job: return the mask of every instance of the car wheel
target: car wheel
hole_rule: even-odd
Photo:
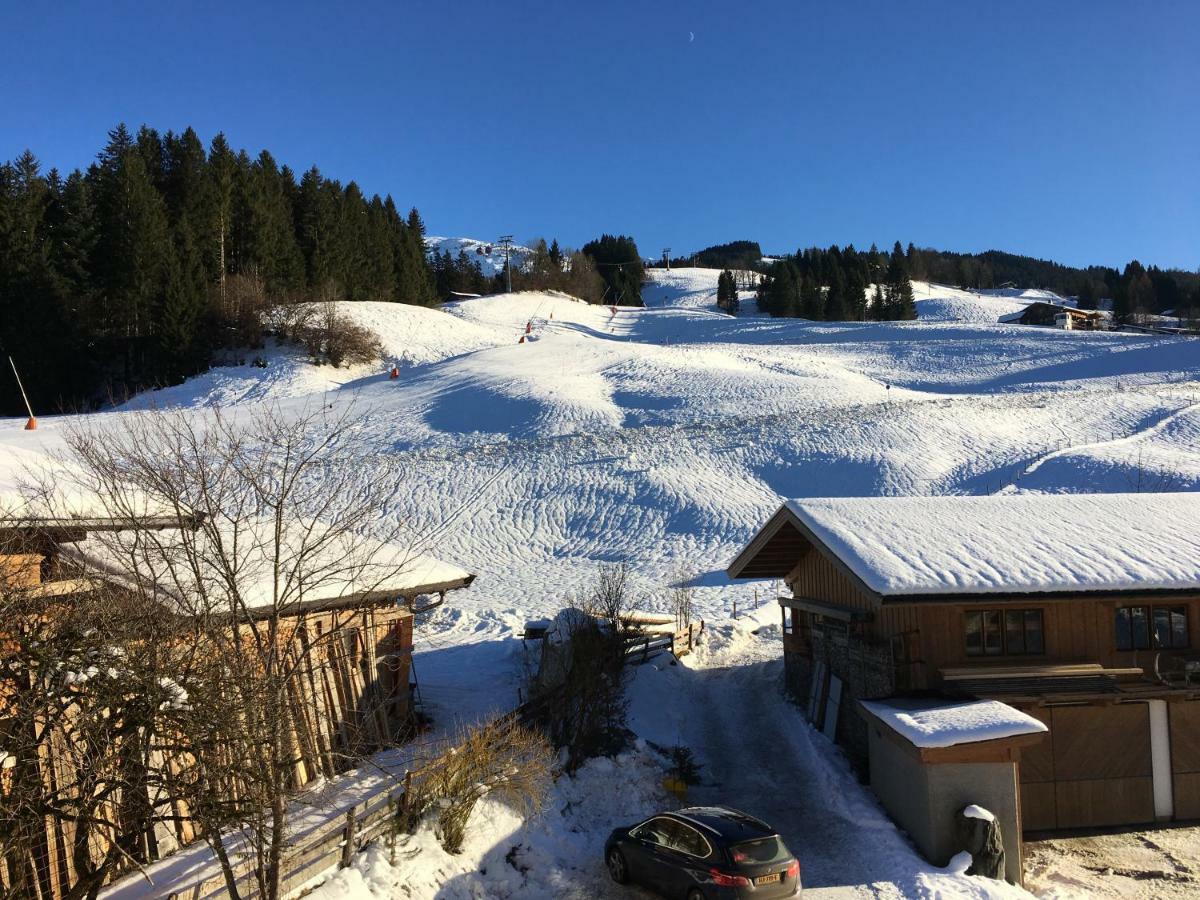
[[[628,867],[625,858],[619,849],[615,848],[609,851],[606,860],[607,866],[611,877],[613,881],[619,884],[626,884],[629,880],[629,876]]]
[[[687,900],[705,900],[704,895],[701,890],[697,888],[698,889],[692,889],[687,896]]]

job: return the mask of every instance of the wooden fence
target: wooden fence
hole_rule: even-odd
[[[670,652],[677,657],[689,654],[703,631],[704,622],[692,622],[685,628],[672,632],[642,632],[631,634],[626,637],[626,659],[629,664],[641,664],[663,652]]]
[[[328,872],[349,866],[355,854],[387,831],[405,811],[405,804],[413,781],[434,764],[408,771],[403,777],[380,787],[377,792],[346,810],[344,814],[325,823],[302,835],[288,853],[282,867],[281,894],[285,896],[295,894]],[[641,662],[667,650],[680,657],[691,651],[703,631],[704,623],[700,621],[676,631],[631,636],[626,651],[629,663]],[[172,900],[230,900],[224,876],[210,871],[206,876],[186,876],[173,883],[156,885],[153,896]],[[256,876],[252,864],[235,866],[237,889],[245,897],[257,896]],[[503,717],[502,723],[510,725],[528,721],[536,711],[532,703],[524,703]]]
[[[383,835],[406,813],[406,805],[413,783],[439,764],[434,760],[383,785],[373,794],[351,806],[342,814],[300,835],[287,853],[283,862],[280,888],[281,896],[294,896],[326,874],[350,865],[355,854]],[[177,900],[229,900],[230,896],[223,874],[209,866],[206,875],[185,875],[171,882],[158,884],[141,896]],[[258,896],[256,873],[251,862],[235,865],[235,883],[240,895],[249,898]],[[539,710],[542,703],[552,702],[552,697],[540,701],[524,703],[498,719],[502,728],[528,722]],[[129,885],[127,880],[100,892],[102,900],[110,889],[122,884]]]
[[[404,779],[387,786],[371,797],[350,807],[343,816],[333,819],[303,836],[302,840],[288,852],[282,868],[281,896],[292,895],[327,872],[349,866],[355,854],[386,831],[403,811],[411,778],[420,771],[406,773]],[[156,895],[173,900],[230,900],[224,875],[218,873],[193,882],[159,885]],[[251,865],[238,866],[235,881],[239,893],[244,897],[257,897],[257,878]]]

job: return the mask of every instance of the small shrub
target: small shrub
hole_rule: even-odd
[[[424,773],[412,782],[403,818],[397,821],[398,827],[411,833],[426,815],[436,815],[436,833],[446,852],[460,853],[465,838],[467,821],[477,802],[484,797],[493,796],[529,816],[544,809],[552,778],[553,750],[538,731],[502,720],[493,720],[463,730],[443,754],[429,762]]]

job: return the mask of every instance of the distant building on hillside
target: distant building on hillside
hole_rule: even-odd
[[[1000,322],[1058,328],[1066,330],[1105,330],[1107,326],[1107,318],[1103,312],[1096,310],[1084,310],[1043,301],[1039,301],[1029,305],[1021,312],[1001,317]]]
[[[788,501],[764,525],[726,570],[732,579],[783,578],[791,593],[781,597],[786,684],[815,725],[843,745],[860,766],[868,760],[872,786],[933,862],[945,865],[946,829],[955,812],[971,802],[987,806],[1004,824],[1010,857],[1020,858],[1021,831],[1139,825],[1200,816],[1200,494],[1111,495],[1024,495],[807,499]]]

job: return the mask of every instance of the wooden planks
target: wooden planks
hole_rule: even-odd
[[[1054,738],[1054,772],[1056,780],[1100,780],[1151,776],[1152,770],[1148,706],[1142,703],[1107,706],[1054,707],[1051,728]]]
[[[1174,809],[1175,819],[1200,819],[1200,701],[1168,703],[1168,710],[1171,739],[1171,756],[1173,776]]]
[[[374,609],[351,609],[297,617],[282,628],[277,639],[283,654],[299,664],[288,688],[284,718],[291,786],[300,787],[321,775],[332,776],[352,766],[360,755],[388,742],[401,731],[408,708],[408,677],[411,655],[413,613],[399,606]],[[29,891],[40,900],[57,900],[67,894],[78,879],[75,845],[80,843],[96,862],[106,853],[116,836],[105,829],[84,834],[68,820],[47,817],[39,849],[28,859],[0,859],[0,894],[27,871],[37,882]],[[118,822],[127,805],[135,817],[123,825],[136,840],[135,855],[146,862],[196,837],[186,806],[158,797],[120,798],[117,807],[98,809],[98,815]],[[42,778],[48,791],[70,789],[80,781],[76,766],[81,757],[68,734],[55,731],[39,744],[40,756],[30,761],[34,778]],[[164,771],[168,779],[186,777],[189,761],[148,747],[147,764]],[[137,832],[138,809],[147,804],[179,818],[155,831]],[[220,789],[235,798],[240,786],[233,779]],[[216,884],[216,896],[224,893],[223,884]],[[256,723],[246,722],[244,728],[253,729]]]
[[[1083,828],[1146,823],[1155,821],[1152,777],[1089,779],[1055,782],[1056,819],[1058,828]]]
[[[1174,817],[1178,820],[1200,819],[1200,772],[1189,772],[1173,774],[1174,802]]]
[[[0,554],[0,583],[9,589],[33,587],[41,583],[41,566],[44,558],[42,554]]]
[[[1020,784],[1020,798],[1022,817],[1022,827],[1026,832],[1035,831],[1054,830],[1057,826],[1057,813],[1055,793],[1055,786],[1053,782],[1033,782]],[[1021,766],[1025,765],[1023,756]]]
[[[1168,703],[1171,745],[1172,770],[1176,773],[1189,773],[1200,772],[1200,701]]]
[[[1154,807],[1149,712],[1144,702],[1112,705],[1085,705],[1027,709],[1023,710],[1048,725],[1051,733],[1038,745],[1024,749],[1020,763],[1021,797],[1024,829],[1030,831],[1154,822]]]

